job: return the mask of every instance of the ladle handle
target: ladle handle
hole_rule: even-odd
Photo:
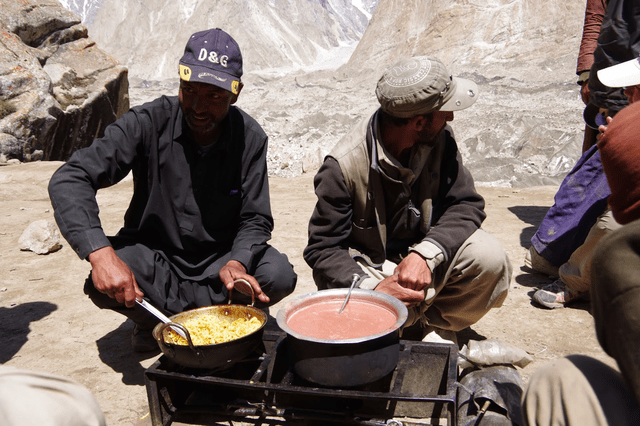
[[[145,309],[157,318],[164,323],[171,323],[172,321],[165,315],[152,305],[144,299],[140,300],[136,299],[136,303]],[[176,327],[172,327],[170,328],[186,340],[187,338],[183,331]]]
[[[353,274],[352,281],[352,283],[350,287],[343,303],[338,313],[339,314],[341,314],[346,306],[349,299],[352,291],[355,286],[360,280],[364,278],[365,277],[361,277],[357,274]]]

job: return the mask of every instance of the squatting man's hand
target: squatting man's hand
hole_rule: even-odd
[[[259,300],[264,303],[268,303],[270,299],[262,290],[259,284],[255,278],[247,273],[245,267],[239,262],[235,260],[229,260],[225,266],[221,268],[219,276],[229,292],[232,292],[235,286],[234,281],[238,279],[243,279],[250,283],[250,284],[253,289],[254,293]]]
[[[92,266],[91,277],[95,288],[102,293],[107,294],[109,297],[114,298],[120,303],[124,303],[127,307],[133,307],[135,303],[136,299],[142,299],[144,295],[138,286],[133,273],[129,268],[117,255],[111,246],[106,246],[89,254],[88,258]]]
[[[427,265],[425,259],[415,252],[411,252],[408,256],[404,258],[396,268],[393,275],[386,278],[378,284],[375,290],[391,295],[397,298],[407,306],[411,306],[416,305],[424,301],[425,295],[425,290],[432,282],[431,271]]]

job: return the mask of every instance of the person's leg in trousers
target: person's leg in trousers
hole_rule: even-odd
[[[512,268],[506,252],[496,238],[483,230],[479,229],[467,239],[449,263],[439,265],[432,277],[436,282],[436,296],[431,305],[427,307],[425,314],[429,325],[441,329],[459,331],[475,323],[481,318],[492,308],[501,306],[508,293],[512,272]]]
[[[559,268],[559,275],[565,285],[577,292],[582,293],[589,293],[590,289],[590,279],[592,260],[597,243],[605,236],[621,227],[615,220],[610,209],[607,209],[598,219],[589,232],[585,241],[571,256],[569,260]]]
[[[297,281],[297,276],[286,255],[269,245],[266,244],[260,255],[256,257],[255,265],[252,266],[254,279],[255,277],[265,294],[270,298],[270,302],[265,304],[256,299],[255,307],[263,308],[273,305],[292,293],[295,289]],[[239,294],[233,294],[233,300],[246,304],[251,302],[249,297]]]
[[[217,272],[228,260],[228,256],[215,260],[220,268],[213,267],[215,274],[198,281],[190,280],[178,277],[166,260],[157,252],[141,244],[119,247],[116,252],[131,269],[141,290],[153,305],[169,316],[189,309],[226,303],[228,299],[228,292],[219,279]],[[265,249],[256,258],[255,271],[251,271],[271,300],[270,305],[276,303],[294,290],[297,278],[286,256],[270,246],[265,245]],[[85,292],[98,307],[113,310],[127,316],[142,329],[146,330],[154,327],[158,320],[137,305],[130,309],[95,289],[90,275],[85,284]],[[251,299],[239,294],[234,294],[234,302],[239,301],[245,304],[251,304]],[[256,306],[261,307],[267,306],[256,301]]]

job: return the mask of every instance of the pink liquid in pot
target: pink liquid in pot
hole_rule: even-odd
[[[392,311],[378,304],[351,298],[342,313],[337,314],[344,300],[329,300],[304,306],[295,311],[288,317],[287,324],[293,331],[312,338],[333,340],[359,338],[375,335],[393,327],[397,320],[397,315]]]

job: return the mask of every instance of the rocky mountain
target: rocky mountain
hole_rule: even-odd
[[[121,66],[110,55],[99,49],[87,35],[87,28],[81,24],[79,19],[54,0],[0,0],[0,33],[2,37],[0,44],[0,164],[10,160],[26,161],[45,160],[65,160],[77,149],[89,145],[95,137],[101,135],[105,128],[129,108],[127,69]]]
[[[477,181],[489,184],[524,186],[557,182],[570,170],[579,156],[583,137],[582,103],[579,96],[575,70],[585,11],[585,2],[581,0],[506,0],[458,1],[444,0],[416,1],[381,0],[366,31],[347,64],[339,70],[339,74],[360,80],[369,87],[374,87],[382,68],[381,64],[387,65],[405,55],[426,54],[436,56],[446,63],[453,73],[475,80],[480,85],[480,98],[473,107],[457,113],[453,125],[461,150]]]
[[[367,29],[347,63],[336,70],[308,72],[300,71],[276,78],[261,72],[251,78],[240,104],[258,117],[270,136],[270,165],[274,174],[293,175],[312,170],[356,121],[367,117],[378,104],[374,94],[375,85],[383,70],[401,57],[411,55],[433,55],[445,62],[453,74],[471,79],[479,83],[480,99],[469,109],[457,112],[452,125],[465,162],[479,185],[508,186],[557,185],[580,157],[583,135],[582,104],[576,79],[575,70],[584,17],[584,2],[580,0],[517,0],[461,1],[438,0],[423,1],[380,0]]]
[[[293,69],[314,64],[320,55],[340,46],[355,45],[364,32],[378,0],[251,0],[247,1],[227,0],[210,1],[198,0],[141,0],[137,1],[121,0],[59,0],[69,9],[80,14],[95,40],[129,68],[131,75],[148,80],[157,80],[174,77],[176,70],[176,58],[181,57],[187,39],[193,32],[214,27],[223,28],[233,36],[243,48],[245,71],[278,68]]]
[[[585,9],[585,0],[476,0],[464,1],[440,0],[418,1],[381,0],[366,31],[349,62],[349,71],[360,70],[366,72],[379,69],[379,64],[388,64],[400,56],[424,53],[436,56],[454,69],[480,69],[487,73],[503,74],[509,70],[528,71],[527,75],[519,75],[528,79],[538,80],[540,70],[544,74],[553,73],[558,69],[573,71],[577,56],[576,45],[581,35]]]
[[[58,0],[61,5],[67,9],[75,14],[81,21],[85,25],[89,25],[93,23],[96,14],[100,7],[102,0]]]
[[[270,137],[269,167],[272,174],[289,177],[313,170],[350,127],[376,108],[375,83],[385,68],[403,56],[420,54],[435,55],[448,65],[453,74],[473,79],[480,85],[480,98],[473,107],[457,113],[453,126],[460,149],[477,182],[483,185],[522,186],[558,183],[579,158],[584,126],[575,70],[584,17],[585,0],[369,0],[218,0],[214,2],[187,0],[170,2],[163,0],[83,0],[98,8],[88,29],[102,47],[129,67],[131,104],[137,104],[162,94],[177,93],[175,67],[188,36],[201,28],[219,26],[229,31],[239,41],[245,60],[245,86],[238,104],[260,121]]]

